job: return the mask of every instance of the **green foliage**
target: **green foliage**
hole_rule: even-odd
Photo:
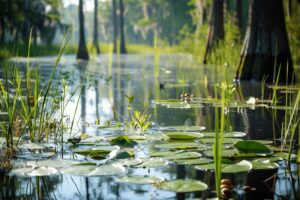
[[[127,136],[121,135],[123,136],[119,136],[113,139],[111,142],[112,145],[118,145],[126,147],[134,147],[137,143],[133,140],[131,139]]]
[[[299,49],[300,43],[300,36],[299,32],[300,28],[300,15],[296,13],[290,17],[286,17],[287,29],[289,39],[289,43],[293,61],[294,61],[294,64],[300,65],[300,47]]]

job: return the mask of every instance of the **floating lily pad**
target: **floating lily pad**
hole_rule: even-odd
[[[182,132],[167,132],[166,134],[170,139],[177,140],[191,140],[201,138],[203,137],[203,134],[196,132],[184,132],[180,131]]]
[[[83,139],[82,138],[81,143],[97,143],[105,141],[105,138],[101,136],[92,136],[94,137],[89,137],[85,139]]]
[[[212,159],[204,158],[198,158],[196,159],[187,159],[173,160],[171,161],[177,164],[186,165],[199,165],[211,163],[214,161]]]
[[[164,181],[164,178],[160,177],[152,176],[148,176],[134,175],[130,175],[132,176],[128,176],[117,179],[117,181],[122,183],[139,184],[151,184],[160,183]]]
[[[142,159],[142,163],[138,165],[132,167],[143,168],[153,168],[162,167],[168,164],[168,163],[165,159],[159,158],[145,158],[147,159]]]
[[[65,174],[67,174],[79,176],[88,176],[90,172],[94,170],[97,167],[96,164],[92,164],[90,163],[87,165],[74,165],[64,169],[61,171]]]
[[[245,141],[240,141],[235,144],[234,145],[235,148],[242,152],[247,153],[252,153],[267,154],[271,154],[274,152],[265,145],[259,142],[248,140],[243,140]]]
[[[117,150],[120,148],[117,146],[100,146],[92,149],[84,150],[74,151],[74,153],[79,154],[81,155],[90,157],[94,159],[103,159],[107,157],[109,153],[115,150]]]
[[[11,170],[9,174],[9,175],[13,175],[22,177],[26,177],[30,175],[27,175],[32,172],[34,169],[35,168],[30,167],[27,167],[23,168],[16,168]]]
[[[222,173],[234,173],[247,172],[251,170],[252,169],[252,165],[249,161],[243,160],[237,163],[232,165],[228,165],[222,168]]]
[[[263,159],[256,159],[251,161],[253,168],[253,169],[257,170],[270,169],[275,169],[279,167],[280,166],[276,163],[269,160]]]
[[[236,149],[223,149],[222,152],[222,157],[231,157],[235,156],[238,152]],[[206,150],[202,153],[209,157],[213,157],[214,156],[213,153],[213,149],[208,149],[210,150]]]
[[[156,144],[155,146],[156,148],[167,149],[193,149],[197,148],[202,145],[195,143],[191,143],[181,142],[183,143],[175,142],[171,142],[169,143]]]
[[[157,186],[160,189],[170,191],[178,193],[183,193],[192,192],[203,191],[207,189],[208,187],[206,184],[200,181],[196,180],[187,180],[177,179],[179,180],[174,180],[166,181],[162,183]]]
[[[203,171],[213,171],[214,169],[214,163],[211,163],[207,164],[203,164],[194,166],[195,169]],[[222,164],[222,167],[226,166],[226,164]]]
[[[205,127],[201,126],[168,126],[166,127],[160,127],[159,130],[164,131],[185,131],[189,132],[189,131],[193,132],[197,131],[201,131],[205,129]]]
[[[130,166],[128,167],[135,166],[142,163],[143,161],[140,159],[131,158],[129,159],[119,159],[112,162],[112,164],[119,164],[125,166]]]
[[[170,156],[163,157],[168,160],[173,160],[188,159],[200,158],[201,156],[201,154],[196,152],[183,152]]]
[[[20,149],[30,150],[31,151],[44,150],[45,148],[44,146],[36,143],[25,143],[18,146]]]
[[[246,133],[242,132],[225,132],[224,134],[224,138],[230,137],[228,138],[242,137],[246,136]],[[214,132],[202,132],[203,136],[206,137],[215,137],[216,133]]]
[[[57,169],[56,169],[52,167],[41,167],[36,169],[35,169],[29,173],[27,174],[30,176],[50,176],[54,175],[58,173]]]
[[[125,172],[126,170],[126,168],[124,166],[115,164],[104,164],[106,165],[101,165],[97,167],[87,175],[90,176],[112,176],[121,174]]]
[[[76,164],[78,164],[81,162],[72,160],[58,159],[49,159],[47,160],[33,161],[29,161],[28,160],[27,165],[34,167],[43,167],[60,168],[66,168]]]
[[[136,142],[128,137],[129,136],[121,135],[123,136],[119,136],[113,139],[112,138],[111,144],[114,145],[118,145],[126,147],[133,147],[138,143]]]
[[[179,153],[185,152],[183,150],[179,150],[177,151],[157,151],[151,152],[148,154],[152,157],[170,157]]]
[[[243,141],[241,139],[237,138],[228,138],[224,137],[223,140],[223,144],[233,144],[239,141]],[[215,138],[211,138],[209,137],[205,138],[205,137],[200,139],[199,140],[199,141],[205,144],[213,144],[215,142]]]

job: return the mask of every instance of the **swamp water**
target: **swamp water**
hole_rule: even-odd
[[[27,129],[19,135],[19,146],[11,160],[12,169],[6,170],[3,163],[0,170],[1,199],[176,199],[207,199],[216,197],[213,158],[213,147],[216,125],[219,119],[216,110],[220,110],[220,93],[215,85],[223,80],[233,80],[234,71],[224,67],[200,66],[193,63],[191,57],[183,55],[162,55],[160,59],[160,71],[154,70],[153,57],[145,56],[125,55],[110,60],[110,56],[100,56],[98,62],[93,62],[77,64],[74,56],[63,56],[55,72],[47,102],[58,100],[57,106],[62,106],[61,102],[66,103],[63,114],[57,112],[52,115],[53,130],[43,128],[42,143],[29,143],[30,136]],[[296,193],[299,197],[299,170],[297,165],[292,162],[290,170],[285,169],[288,153],[273,145],[282,143],[282,124],[286,119],[284,106],[273,109],[270,99],[274,93],[272,87],[262,86],[254,82],[243,82],[236,86],[226,112],[227,117],[223,143],[223,177],[231,180],[230,192],[223,198],[243,199],[296,199]],[[52,72],[54,58],[40,58],[29,61],[33,69],[38,64],[41,90],[45,90],[45,86]],[[26,79],[26,59],[16,59],[21,79]],[[1,131],[1,163],[7,162],[5,134]],[[2,107],[0,117],[4,125],[7,117],[6,109]],[[1,80],[5,83],[5,67],[1,66]],[[252,141],[257,147],[251,150],[247,147]],[[45,112],[50,112],[53,103],[46,107]],[[279,95],[286,96],[284,92],[277,90]],[[61,98],[62,94],[66,97],[64,102]],[[265,100],[256,100],[263,96]]]

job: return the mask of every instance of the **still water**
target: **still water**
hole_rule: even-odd
[[[227,66],[205,66],[194,63],[191,56],[183,55],[161,55],[159,73],[154,68],[154,58],[149,55],[128,55],[114,56],[112,60],[106,55],[102,55],[95,60],[87,63],[77,63],[75,56],[67,55],[62,58],[54,77],[54,87],[61,87],[62,76],[67,81],[69,94],[83,83],[81,90],[81,95],[77,106],[77,95],[67,106],[65,114],[69,124],[71,118],[75,118],[75,124],[72,132],[73,136],[85,133],[91,136],[107,136],[120,133],[99,129],[95,126],[95,122],[115,121],[116,112],[120,121],[127,121],[130,116],[128,109],[128,96],[134,97],[131,108],[151,115],[150,120],[154,127],[167,126],[200,126],[205,127],[206,131],[214,131],[215,125],[214,106],[208,105],[181,108],[164,106],[155,103],[156,100],[180,99],[182,94],[188,93],[200,98],[214,97],[216,84],[226,80],[233,83],[234,71]],[[196,199],[204,199],[216,197],[214,189],[214,173],[200,171],[190,166],[170,163],[166,166],[157,168],[128,168],[126,172],[117,176],[86,177],[82,176],[60,175],[44,177],[40,180],[33,178],[10,177],[9,181],[3,181],[4,174],[0,172],[1,188],[0,199],[38,199],[36,187],[38,180],[42,191],[42,199],[110,199]],[[298,183],[296,177],[289,178],[290,175],[285,173],[284,168],[280,168],[278,175],[273,171],[266,171],[249,174],[227,175],[235,184],[236,199],[244,199],[245,195],[242,188],[245,183],[254,185],[256,189],[248,195],[247,199],[282,199],[294,199],[291,195],[291,179],[298,188]],[[230,109],[229,130],[247,133],[244,139],[254,139],[275,140],[281,137],[281,123],[285,111],[279,111],[276,123],[272,120],[272,113],[268,108],[244,109]],[[177,193],[160,190],[150,185],[141,185],[120,183],[115,180],[119,177],[127,175],[148,175],[162,177],[167,180],[178,179],[197,179],[206,183],[209,189],[203,192],[189,193]],[[261,98],[262,94],[261,84],[255,82],[242,82],[236,85],[236,92],[233,98],[239,100],[246,100],[250,97]],[[38,65],[42,81],[48,79],[53,68],[54,58],[48,57],[44,58],[31,59],[30,63],[33,67]],[[134,149],[136,157],[147,157],[148,145],[140,145]],[[19,58],[15,60],[21,72],[25,77],[26,59]],[[264,88],[264,98],[268,99],[273,91],[268,87]],[[73,159],[74,155],[67,152],[63,157]],[[85,160],[86,158],[78,156],[74,159]],[[1,72],[3,79],[3,68]],[[296,164],[291,167],[296,168]],[[296,176],[293,172],[291,176]]]

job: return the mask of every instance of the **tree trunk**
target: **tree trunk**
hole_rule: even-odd
[[[198,21],[197,25],[201,26],[202,25],[204,24],[204,0],[195,0],[196,14]]]
[[[243,1],[241,0],[236,0],[235,9],[235,17],[234,19],[235,23],[239,29],[241,33],[242,31],[242,7]]]
[[[79,11],[79,45],[77,53],[77,59],[79,59],[88,60],[89,58],[88,52],[86,46],[85,38],[84,23],[83,5],[83,0],[79,0],[79,7],[78,5]]]
[[[93,45],[97,52],[97,54],[100,54],[100,51],[98,39],[98,0],[94,0],[94,30],[93,41]]]
[[[117,5],[116,0],[113,0],[112,3],[112,10],[113,14],[112,12],[113,20],[112,18],[113,24],[113,52],[116,53],[117,51],[117,47],[118,49],[117,44],[118,30],[117,11],[116,13]]]
[[[250,0],[248,25],[241,54],[239,65],[237,71],[237,78],[248,80],[252,79],[260,81],[265,77],[267,82],[274,82],[279,74],[279,82],[283,83],[287,82],[291,83],[294,79],[294,72],[288,40],[284,16],[283,5],[283,0]]]
[[[121,54],[125,54],[127,53],[125,43],[124,27],[124,7],[123,0],[119,0],[120,10],[120,52]]]
[[[209,31],[207,40],[205,53],[204,57],[203,62],[205,65],[207,63],[208,57],[213,49],[213,48],[218,46],[218,43],[224,39],[224,23],[223,4],[223,0],[213,0],[212,4],[211,13],[211,18]]]

